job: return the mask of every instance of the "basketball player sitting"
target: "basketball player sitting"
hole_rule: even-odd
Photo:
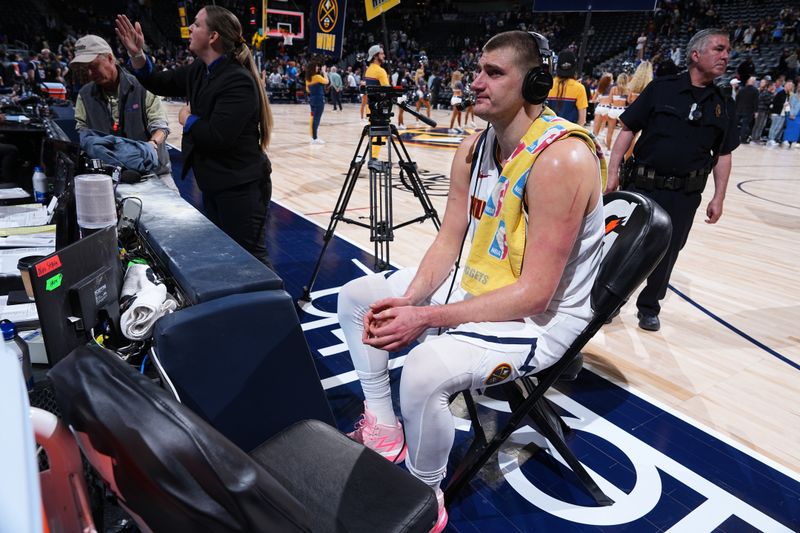
[[[338,315],[365,398],[364,413],[350,436],[395,462],[405,459],[409,471],[434,489],[439,500],[439,518],[433,531],[441,531],[448,522],[441,488],[454,438],[454,423],[447,404],[452,394],[465,389],[483,389],[547,367],[556,361],[591,319],[590,292],[600,259],[603,230],[602,192],[606,175],[602,151],[585,129],[558,117],[543,105],[553,81],[541,58],[549,56],[546,39],[536,34],[513,30],[495,36],[486,43],[472,87],[476,94],[475,114],[489,123],[489,129],[463,140],[453,159],[447,205],[441,229],[418,268],[365,276],[346,284],[339,293]],[[392,406],[387,353],[403,349],[419,340],[407,356],[400,383],[401,424]],[[454,266],[467,233],[472,240],[465,268],[454,271]]]

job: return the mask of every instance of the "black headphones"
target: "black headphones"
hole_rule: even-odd
[[[544,36],[536,32],[527,32],[535,41],[543,65],[532,67],[524,76],[522,87],[522,94],[524,99],[531,104],[542,104],[547,98],[550,91],[553,86],[553,77],[550,71],[552,59],[552,52],[549,48],[549,42]]]

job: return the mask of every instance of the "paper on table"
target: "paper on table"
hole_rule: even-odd
[[[31,195],[21,188],[17,187],[16,188],[0,189],[0,199],[8,199],[29,198]]]
[[[0,249],[5,248],[30,247],[47,247],[54,249],[56,240],[55,233],[51,231],[48,233],[39,233],[27,235],[13,235],[5,237],[0,237]]]
[[[6,237],[16,235],[28,235],[55,232],[56,225],[52,225],[32,226],[26,227],[4,228],[0,228],[0,237]],[[4,246],[1,243],[0,246]]]
[[[39,247],[17,248],[0,250],[0,274],[8,274],[17,275],[19,272],[17,265],[20,258],[24,257],[37,255],[46,256],[50,254],[54,251],[54,246],[48,247]]]
[[[32,206],[6,206],[0,207],[0,228],[12,228],[28,226],[41,226],[49,223],[52,214],[48,212],[47,207],[40,204],[35,204]]]
[[[0,296],[0,316],[13,322],[18,324],[24,322],[29,322],[38,320],[38,315],[35,303],[12,305],[7,305],[8,296]]]

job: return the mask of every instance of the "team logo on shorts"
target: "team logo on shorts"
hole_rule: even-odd
[[[495,368],[488,377],[485,381],[485,385],[493,385],[501,382],[505,380],[510,376],[512,371],[511,366],[507,363],[502,363]]]
[[[504,221],[501,219],[497,230],[488,251],[491,256],[500,260],[504,260],[508,253],[508,246],[506,234],[506,227]]]

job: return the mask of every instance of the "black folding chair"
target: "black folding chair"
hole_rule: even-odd
[[[497,432],[491,440],[487,439],[478,417],[474,401],[468,389],[463,392],[475,434],[472,444],[454,473],[445,491],[445,498],[448,505],[526,418],[532,420],[539,431],[561,455],[588,491],[599,505],[612,505],[614,500],[605,495],[571,451],[563,439],[571,431],[544,396],[545,392],[557,381],[575,379],[582,365],[581,350],[603,325],[610,318],[625,304],[630,296],[656,267],[666,252],[672,232],[671,221],[665,211],[649,199],[639,194],[626,191],[619,191],[604,196],[605,223],[604,254],[591,294],[591,301],[594,315],[591,321],[554,365],[506,384],[497,387],[509,402],[512,412],[507,422]]]

